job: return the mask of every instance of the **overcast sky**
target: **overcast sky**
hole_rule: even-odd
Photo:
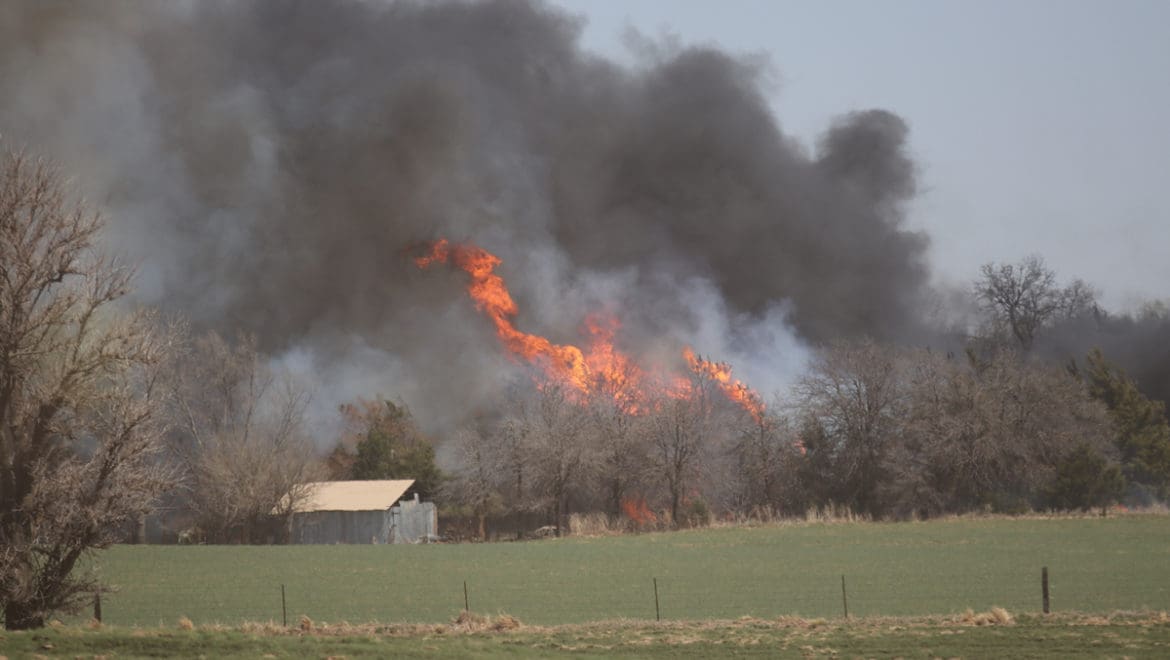
[[[1170,299],[1170,2],[1164,0],[1099,2],[1060,0],[1017,2],[870,1],[682,0],[554,0],[558,4],[587,18],[581,45],[610,59],[633,60],[625,36],[631,27],[649,37],[675,37],[685,44],[714,44],[734,53],[767,55],[776,74],[771,100],[781,128],[810,148],[835,115],[876,106],[894,111],[909,122],[911,147],[919,163],[922,192],[911,213],[912,222],[931,234],[934,271],[944,281],[967,282],[984,262],[1014,260],[1033,252],[1041,253],[1064,280],[1080,276],[1099,288],[1108,307],[1124,310],[1147,298]]]

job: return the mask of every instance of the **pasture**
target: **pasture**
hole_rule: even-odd
[[[118,591],[102,594],[103,622],[116,626],[172,627],[183,616],[198,624],[282,621],[281,584],[284,588],[289,625],[304,615],[318,623],[449,623],[464,608],[464,581],[471,611],[485,614],[509,613],[527,625],[559,625],[618,619],[655,620],[655,577],[662,621],[772,618],[788,615],[835,620],[843,617],[842,574],[845,578],[849,612],[852,617],[948,615],[1000,606],[1017,615],[1041,610],[1040,567],[1049,566],[1053,612],[1170,611],[1170,516],[1129,515],[1109,518],[1022,518],[956,519],[919,523],[808,523],[510,543],[408,546],[117,546],[96,556],[93,568]]]

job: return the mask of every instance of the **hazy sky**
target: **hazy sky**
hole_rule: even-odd
[[[1025,2],[864,1],[688,0],[554,0],[587,19],[582,45],[609,58],[633,60],[625,37],[630,27],[650,37],[675,37],[685,44],[713,44],[735,53],[767,55],[776,74],[771,100],[781,128],[811,149],[834,115],[877,106],[900,114],[911,126],[910,143],[919,163],[922,192],[911,213],[912,222],[930,232],[935,273],[945,281],[964,282],[973,278],[982,262],[1015,260],[1033,251],[1042,254],[1063,279],[1082,277],[1101,290],[1108,307],[1125,309],[1146,298],[1170,299],[1170,2],[1036,0]]]

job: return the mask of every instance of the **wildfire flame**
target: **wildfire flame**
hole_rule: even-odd
[[[503,260],[484,249],[471,244],[452,244],[446,238],[431,243],[427,253],[415,259],[415,264],[423,270],[436,264],[449,264],[466,272],[471,278],[466,290],[477,308],[493,322],[498,337],[509,353],[536,365],[552,380],[566,384],[582,394],[603,393],[609,395],[628,412],[637,413],[646,380],[644,373],[629,356],[617,349],[614,340],[621,323],[612,315],[594,314],[585,319],[584,329],[590,340],[587,353],[576,346],[555,344],[543,336],[522,332],[512,323],[519,310],[502,277],[494,272]],[[732,379],[730,365],[699,358],[689,346],[682,353],[692,373],[710,378],[730,400],[744,408],[759,422],[765,407],[757,394],[741,382]],[[688,396],[690,392],[687,386],[673,388],[680,396]]]
[[[703,375],[712,380],[728,398],[739,405],[752,415],[753,419],[759,424],[763,418],[765,405],[757,393],[739,380],[731,379],[731,366],[726,363],[716,362],[698,357],[690,347],[685,347],[683,353],[689,367],[694,373]]]
[[[649,508],[644,497],[629,497],[621,500],[621,508],[626,517],[637,525],[641,526],[656,523],[658,519],[656,514]]]

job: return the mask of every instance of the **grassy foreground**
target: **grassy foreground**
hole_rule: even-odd
[[[1156,658],[1170,656],[1170,619],[1164,614],[1121,614],[1104,617],[1068,615],[1010,617],[1001,611],[932,618],[878,618],[844,621],[807,620],[788,617],[774,620],[744,618],[732,621],[647,623],[626,621],[552,627],[527,627],[506,616],[497,618],[465,617],[450,625],[336,626],[306,630],[253,624],[236,628],[156,629],[128,629],[57,627],[38,632],[0,633],[0,654],[24,657],[110,656],[115,657],[398,657],[544,657],[567,654],[601,657],[705,657],[740,655],[763,657],[1050,658],[1101,657]]]
[[[451,621],[464,607],[464,580],[472,612],[507,613],[530,625],[555,625],[619,619],[655,620],[655,577],[662,620],[708,620],[791,615],[837,619],[843,615],[841,576],[845,575],[849,613],[855,617],[943,615],[1000,606],[1016,614],[1041,610],[1040,567],[1049,566],[1053,612],[1170,611],[1170,516],[1132,515],[1105,519],[958,519],[919,523],[842,523],[800,524],[511,543],[413,546],[125,546],[112,548],[95,559],[101,578],[119,590],[102,596],[103,622],[117,626],[173,627],[182,616],[198,624],[282,621],[281,584],[285,585],[287,618],[291,625],[303,614],[318,622],[442,623]]]

